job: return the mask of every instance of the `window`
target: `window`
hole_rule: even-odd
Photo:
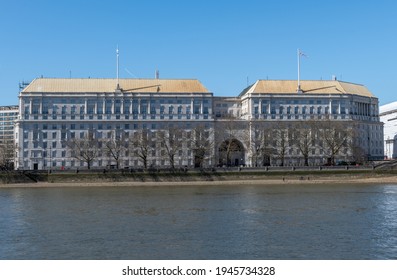
[[[279,111],[280,116],[281,115],[284,114],[284,107],[282,106],[280,106]]]
[[[200,114],[200,110],[201,106],[200,104],[195,104],[194,107],[194,114]]]
[[[121,112],[121,100],[115,100],[115,112],[116,114],[120,114]]]
[[[105,113],[108,114],[112,114],[112,100],[106,100],[105,103]]]
[[[71,108],[71,119],[75,119],[76,109],[75,105],[74,107],[73,105]]]
[[[101,102],[97,102],[97,113],[99,114],[103,114],[103,103]]]
[[[151,104],[150,109],[150,113],[152,114],[156,114],[156,108],[155,104]]]

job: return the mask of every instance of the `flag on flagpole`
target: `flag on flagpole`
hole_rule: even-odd
[[[299,55],[304,57],[308,58],[308,56],[300,50],[299,51]]]

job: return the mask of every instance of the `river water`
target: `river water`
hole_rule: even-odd
[[[0,189],[0,259],[327,259],[397,259],[397,185],[332,185],[247,186],[235,185],[229,186],[142,187],[104,187],[26,188]]]

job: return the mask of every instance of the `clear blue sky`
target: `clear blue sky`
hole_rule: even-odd
[[[369,1],[329,0],[325,1],[239,0],[209,0],[191,1],[174,0],[162,1],[158,0],[140,1],[102,0],[12,1],[0,0],[0,105],[18,104],[18,83],[23,80],[29,81],[37,77],[74,77],[112,78],[116,76],[116,45],[120,50],[120,78],[152,78],[157,67],[160,72],[160,78],[198,78],[214,95],[235,96],[249,84],[259,79],[297,79],[297,48],[301,49],[310,57],[302,58],[301,79],[330,79],[333,74],[340,80],[363,84],[378,97],[381,105],[397,100],[397,1]]]

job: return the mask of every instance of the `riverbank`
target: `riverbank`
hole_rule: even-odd
[[[319,185],[324,184],[372,184],[376,183],[383,184],[397,184],[397,175],[393,172],[356,172],[353,171],[349,172],[315,173],[306,173],[298,172],[292,173],[264,174],[231,173],[227,174],[223,173],[171,174],[156,175],[144,173],[126,176],[118,173],[108,174],[51,174],[43,175],[41,180],[20,182],[0,183],[0,188],[13,188],[30,187],[34,188],[51,187],[118,187],[141,186],[179,186],[194,185],[201,186],[242,184],[240,185],[261,185],[268,186],[273,185],[310,184],[315,184]]]

